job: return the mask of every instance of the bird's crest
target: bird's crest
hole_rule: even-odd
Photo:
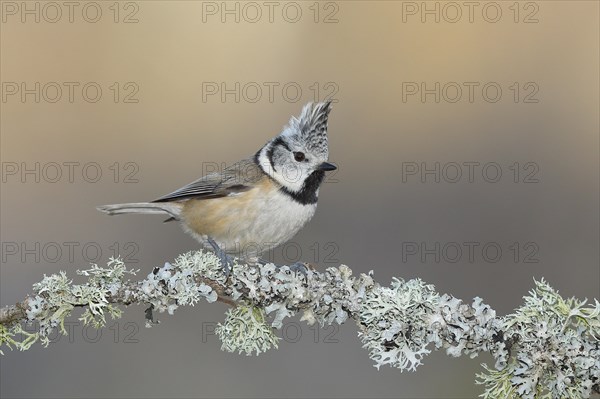
[[[293,116],[290,120],[288,125],[282,134],[292,138],[300,139],[306,146],[314,151],[323,152],[327,153],[328,149],[327,128],[328,116],[332,108],[331,101],[325,102],[309,103],[304,106],[299,117]]]

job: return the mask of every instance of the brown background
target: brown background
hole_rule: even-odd
[[[233,16],[203,15],[203,8],[222,5],[197,1],[139,1],[131,4],[120,1],[118,23],[114,22],[113,2],[98,2],[103,15],[97,24],[83,20],[80,2],[71,24],[65,14],[57,23],[11,15],[2,1],[1,74],[5,98],[1,104],[1,156],[4,167],[34,168],[40,162],[40,177],[4,174],[1,189],[1,305],[19,301],[43,275],[66,269],[71,277],[101,250],[100,263],[118,249],[143,276],[155,267],[196,246],[175,224],[163,225],[157,216],[108,218],[95,211],[95,205],[153,199],[195,179],[215,163],[231,163],[256,151],[314,96],[315,81],[322,99],[335,88],[337,100],[329,124],[331,160],[339,164],[339,172],[323,186],[318,211],[313,221],[286,248],[288,258],[316,261],[322,267],[345,263],[358,273],[374,269],[377,280],[385,284],[393,277],[419,277],[460,298],[482,297],[503,315],[520,305],[535,279],[545,278],[565,296],[599,298],[598,2],[592,1],[542,1],[520,4],[517,24],[512,2],[498,2],[503,17],[495,24],[484,20],[481,9],[489,3],[478,3],[472,24],[464,7],[462,19],[452,24],[453,10],[440,1],[441,22],[402,13],[413,4],[391,1],[344,1],[319,5],[319,23],[314,23],[314,2],[298,2],[303,16],[295,23],[284,20],[279,2],[271,24],[264,5],[262,19],[254,23],[251,8],[235,22]],[[143,328],[143,308],[132,308],[96,341],[93,329],[85,335],[77,324],[72,335],[44,349],[37,345],[26,353],[10,352],[0,359],[1,395],[12,397],[476,397],[482,390],[473,383],[480,363],[491,359],[452,359],[434,352],[416,373],[374,369],[351,324],[316,332],[297,320],[289,320],[280,349],[254,358],[220,352],[218,339],[206,332],[223,319],[224,305],[202,304],[160,317],[162,324],[150,330]],[[401,175],[408,162],[443,167],[472,161],[499,164],[503,175],[497,183],[485,182],[478,167],[472,183],[464,171],[459,182]],[[432,95],[403,98],[403,82],[449,83],[479,82],[473,102],[468,101],[466,89],[456,103],[451,85],[436,104]],[[12,83],[36,84],[79,82],[71,104],[66,89],[55,104],[51,84],[36,104],[33,96],[6,95]],[[408,255],[401,250],[415,242],[421,249],[467,242],[480,242],[472,263],[466,253],[453,264],[454,251],[441,257]],[[255,91],[225,96],[202,96],[208,82],[261,86],[264,92],[254,103]],[[61,179],[53,183],[52,163],[79,162],[71,183],[63,166]],[[82,97],[81,86],[94,81],[103,89],[102,98],[93,104]],[[482,98],[481,87],[491,81],[502,87],[502,97],[495,104]],[[494,242],[503,250],[499,262],[486,261],[480,248]],[[292,81],[303,89],[297,103],[282,94],[281,88]],[[7,252],[12,242],[33,249],[33,254]],[[124,95],[137,86],[136,103],[124,103]],[[537,183],[523,183],[531,161]],[[537,103],[524,102],[527,94],[537,87]],[[536,249],[537,263],[524,263],[525,255]],[[271,103],[265,82],[278,84]],[[121,91],[116,104],[110,86],[117,81]],[[94,172],[92,161],[98,164],[103,176],[94,183]],[[134,11],[138,23],[123,23],[125,16]],[[509,166],[519,162],[518,184]],[[520,251],[516,262],[511,245],[517,241]],[[514,102],[513,82],[518,82],[520,94]],[[523,23],[532,11],[538,23]],[[337,23],[322,22],[333,11]],[[280,249],[274,255],[281,262],[286,252]],[[73,259],[69,259],[68,245],[74,246]],[[136,182],[124,182],[131,171]],[[47,20],[55,13],[47,8]]]

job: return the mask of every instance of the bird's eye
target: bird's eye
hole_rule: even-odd
[[[305,154],[302,152],[294,152],[294,159],[298,162],[300,162],[304,160],[305,158]]]

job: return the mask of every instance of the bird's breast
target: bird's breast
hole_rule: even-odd
[[[208,199],[191,199],[185,202],[181,216],[185,228],[203,243],[206,239],[206,235],[212,237],[225,252],[245,257],[255,257],[266,251],[291,239],[313,216],[316,210],[316,204],[303,205],[294,200],[287,194],[281,191],[279,186],[266,176],[250,190],[220,198]]]

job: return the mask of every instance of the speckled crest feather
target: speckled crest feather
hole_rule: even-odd
[[[330,100],[326,102],[312,103],[305,105],[301,113],[300,117],[292,117],[289,122],[288,126],[284,130],[282,134],[291,138],[296,138],[302,141],[308,148],[314,152],[328,155],[328,147],[327,128],[328,116],[332,108]]]

